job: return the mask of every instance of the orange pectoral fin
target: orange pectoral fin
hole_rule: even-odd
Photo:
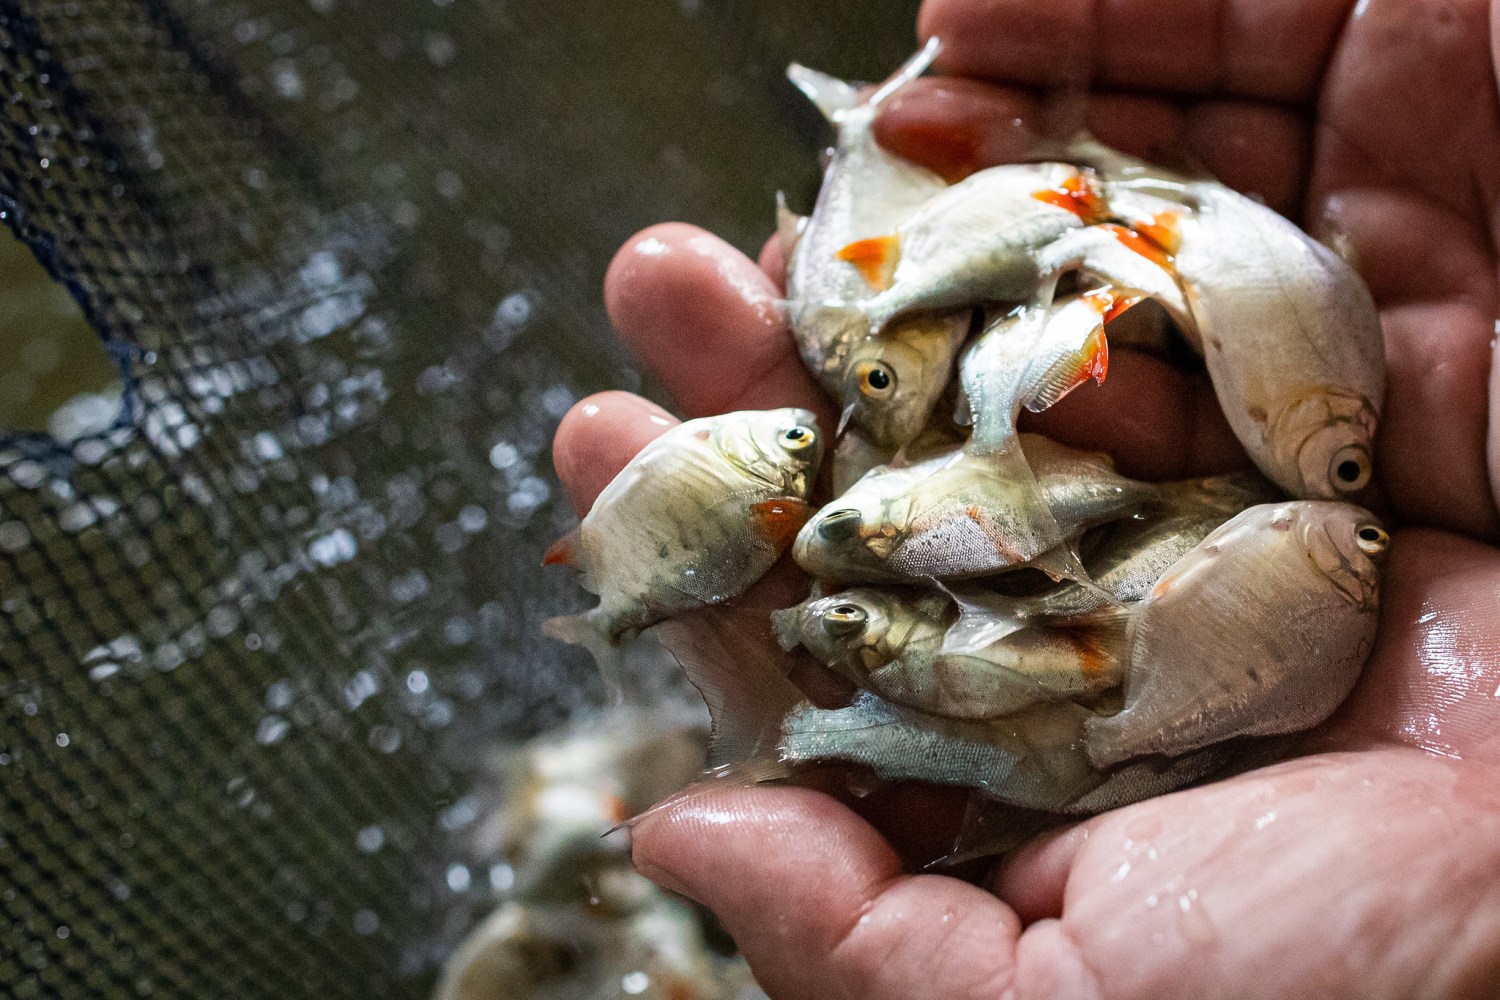
[[[751,529],[772,544],[778,552],[784,551],[791,543],[812,514],[812,508],[808,503],[796,498],[778,498],[755,503],[750,508],[750,519]]]
[[[1108,351],[1107,338],[1101,321],[1078,351],[1066,357],[1047,372],[1038,385],[1026,407],[1033,412],[1041,412],[1048,409],[1090,378],[1101,384],[1108,375]]]
[[[1141,236],[1162,249],[1167,255],[1175,255],[1180,246],[1181,232],[1179,221],[1181,215],[1173,210],[1155,215],[1150,222],[1135,226],[1136,230]]]
[[[578,552],[579,535],[576,530],[568,533],[555,541],[545,552],[542,565],[547,566],[561,564],[575,567],[579,565]]]
[[[1063,182],[1059,187],[1034,192],[1033,197],[1040,201],[1068,211],[1076,215],[1087,225],[1097,224],[1107,217],[1108,213],[1097,184],[1090,175],[1081,173]]]
[[[900,254],[900,236],[895,234],[856,241],[847,245],[835,254],[836,258],[854,265],[868,285],[875,291],[883,291],[891,286]]]
[[[1145,296],[1137,294],[1129,295],[1121,295],[1109,288],[1099,288],[1086,293],[1081,297],[1091,305],[1100,316],[1103,323],[1108,324],[1129,309],[1144,300]],[[1107,353],[1105,363],[1107,369]]]

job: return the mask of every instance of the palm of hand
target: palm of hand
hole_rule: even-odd
[[[1346,236],[1381,308],[1391,373],[1377,471],[1386,508],[1400,524],[1385,581],[1380,639],[1359,689],[1331,723],[1306,739],[1307,757],[1113,812],[1027,847],[994,876],[989,891],[938,876],[902,876],[893,850],[855,814],[810,790],[761,788],[706,792],[651,817],[635,830],[635,854],[644,871],[719,911],[773,997],[956,997],[1491,996],[1500,980],[1500,560],[1495,496],[1500,486],[1500,370],[1490,359],[1500,305],[1500,117],[1495,98],[1500,29],[1482,0],[1368,0],[1351,19],[1347,0],[1277,5],[1119,0],[1113,3],[927,0],[922,29],[945,37],[949,72],[1034,85],[1093,80],[1089,124],[1103,138],[1136,152],[1183,145],[1229,184],[1261,194],[1276,208]],[[727,246],[687,227],[664,226],[636,237],[612,267],[606,297],[622,334],[693,415],[749,406],[809,405],[818,398],[780,327],[772,282]],[[1080,392],[1037,424],[1066,442],[1111,448],[1125,471],[1159,479],[1234,464],[1237,456],[1205,385],[1146,358],[1121,358],[1102,391]],[[904,94],[881,123],[887,144],[955,171],[1013,156],[1030,99],[1004,88],[944,79]],[[557,468],[581,506],[662,425],[647,403],[609,393],[580,405],[559,430]],[[1127,95],[1107,88],[1169,92],[1171,99]]]

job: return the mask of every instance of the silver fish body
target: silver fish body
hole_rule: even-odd
[[[856,268],[837,257],[839,251],[851,243],[888,233],[947,185],[937,174],[886,151],[875,139],[873,128],[881,101],[924,70],[936,51],[931,45],[901,69],[879,91],[865,99],[853,85],[799,65],[792,65],[787,75],[820,110],[838,132],[826,167],[817,201],[788,258],[787,285],[793,331],[804,362],[835,397],[842,397],[851,351],[870,337],[869,324],[857,310],[847,308],[874,293]]]
[[[1034,562],[1088,527],[1132,514],[1157,499],[1157,488],[1117,475],[1106,457],[1070,449],[1035,435],[1020,435],[1020,448],[1003,455],[974,456],[961,449],[905,468],[877,468],[816,514],[800,531],[792,552],[800,565],[816,578],[846,582],[924,582],[930,578],[955,579],[992,574]]]
[[[1190,552],[1212,532],[1246,508],[1278,500],[1277,490],[1258,474],[1246,472],[1162,484],[1160,502],[1146,512],[1096,529],[1084,538],[1080,553],[1097,589],[1067,584],[1027,602],[1028,616],[1036,618],[1063,618],[1097,612],[1107,607],[1101,590],[1127,605],[1144,599],[1159,579],[1175,562]]]
[[[1373,645],[1378,611],[1380,574],[1389,539],[1374,517],[1359,507],[1336,502],[1299,501],[1255,506],[1235,516],[1168,569],[1145,598],[1130,611],[1130,648],[1123,709],[1116,715],[1088,720],[1086,730],[1090,758],[1102,768],[1145,754],[1180,755],[1229,738],[1295,732],[1312,727],[1330,716],[1351,690]]]
[[[1374,440],[1385,391],[1385,352],[1378,312],[1362,279],[1343,258],[1264,205],[1213,181],[1163,181],[1138,168],[1124,166],[1135,181],[1104,181],[1110,204],[1120,213],[1156,227],[1171,244],[1171,264],[1187,297],[1187,318],[1170,309],[1191,346],[1203,356],[1228,423],[1262,472],[1296,497],[1337,500],[1366,487],[1373,473]]]
[[[1008,451],[1015,444],[1017,419],[1023,408],[1038,412],[1051,406],[1088,378],[1103,379],[1107,369],[1106,318],[1117,303],[1107,291],[1071,298],[1047,307],[1024,308],[1008,313],[988,325],[981,336],[965,351],[960,366],[960,379],[973,431],[969,451],[979,453]]]
[[[1091,765],[1083,746],[1082,725],[1091,712],[1070,702],[1042,704],[1022,712],[987,721],[945,719],[892,704],[869,693],[862,693],[847,707],[829,711],[804,704],[785,719],[781,747],[782,760],[795,764],[843,761],[869,767],[884,781],[916,781],[972,788],[1000,801],[1039,810],[1061,811],[1104,782],[1104,775]]]
[[[949,719],[990,719],[1020,711],[1040,702],[1095,695],[1119,684],[1123,641],[1111,648],[1096,641],[1093,635],[1061,629],[1025,628],[985,647],[958,654],[944,652],[944,639],[958,612],[946,594],[898,589],[857,588],[809,601],[775,616],[784,639],[801,644],[820,661],[883,700]]]
[[[548,556],[548,562],[566,562],[581,569],[583,586],[600,597],[600,604],[583,618],[552,619],[548,634],[587,645],[590,631],[613,642],[676,613],[735,597],[761,577],[785,550],[808,513],[806,500],[821,459],[822,444],[813,413],[790,408],[770,411],[743,411],[681,423],[646,446],[601,493],[574,536],[563,539]]]
[[[982,170],[939,193],[893,230],[889,249],[896,259],[889,288],[859,302],[859,309],[877,333],[898,317],[911,312],[970,306],[991,301],[1024,301],[1032,298],[1041,275],[1034,253],[1069,231],[1086,225],[1070,191],[1086,192],[1093,180],[1075,165],[1060,163],[1002,165]]]

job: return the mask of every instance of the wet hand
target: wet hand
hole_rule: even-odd
[[[930,80],[895,100],[880,126],[887,145],[955,176],[1018,155],[1032,138],[1038,107],[1032,88],[1093,82],[1087,122],[1105,141],[1142,155],[1183,149],[1231,185],[1256,193],[1312,229],[1344,234],[1381,307],[1391,373],[1377,473],[1397,530],[1386,580],[1380,640],[1355,696],[1307,744],[1304,758],[1106,814],[1028,845],[980,887],[936,875],[906,876],[888,840],[839,802],[804,788],[719,788],[684,798],[635,828],[634,857],[647,874],[717,911],[773,997],[916,997],[1490,996],[1500,983],[1500,596],[1500,522],[1491,490],[1500,478],[1500,368],[1490,364],[1500,282],[1500,112],[1496,108],[1496,48],[1484,2],[1370,0],[1351,22],[1348,0],[1263,4],[1124,0],[1114,3],[928,0],[921,27],[948,40],[944,68],[974,79]],[[760,267],[706,232],[671,224],[642,232],[618,254],[605,288],[619,333],[689,417],[745,407],[816,406],[829,431],[830,408],[800,365],[778,308],[780,264],[772,243]],[[1232,468],[1243,462],[1205,380],[1138,354],[1114,357],[1106,386],[1081,390],[1031,425],[1068,443],[1110,449],[1126,474],[1159,479]],[[676,420],[640,398],[609,392],[580,403],[558,429],[556,467],[580,512],[638,449]]]

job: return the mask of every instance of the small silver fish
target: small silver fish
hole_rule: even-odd
[[[798,564],[818,579],[846,582],[924,582],[930,578],[947,580],[986,575],[1028,564],[1055,571],[1056,576],[1071,575],[1047,558],[1065,550],[1067,541],[1088,527],[1133,514],[1158,499],[1157,487],[1118,476],[1107,456],[1070,449],[1036,435],[1020,435],[1020,447],[1011,454],[974,456],[961,449],[906,468],[877,468],[807,522],[792,549]]]
[[[960,654],[944,652],[944,639],[959,611],[947,594],[900,589],[853,588],[772,615],[784,646],[802,645],[821,662],[886,701],[950,719],[994,719],[1045,701],[1092,697],[1119,685],[1123,671],[1124,629],[1111,636],[1085,629],[1029,627],[1007,635],[995,642]]]
[[[1022,712],[987,721],[945,719],[892,704],[865,691],[847,708],[829,710],[803,705],[786,718],[781,746],[782,760],[790,764],[812,764],[838,760],[870,767],[881,780],[926,782],[972,788],[998,800],[1029,808],[1059,812],[1104,782],[1105,776],[1092,766],[1082,744],[1082,725],[1093,713],[1069,701],[1039,705]]]
[[[600,605],[583,615],[551,619],[543,626],[546,634],[602,652],[638,631],[676,613],[735,597],[761,577],[786,549],[810,511],[806,501],[822,455],[821,437],[811,411],[792,408],[768,411],[742,411],[680,423],[647,445],[604,489],[578,528],[549,549],[545,564],[564,563],[581,569],[583,587],[600,596]]]
[[[620,996],[622,980],[639,986],[626,991],[649,1000],[737,1000],[729,988],[743,977],[730,965],[722,974],[692,906],[669,896],[626,867],[610,875],[601,891],[609,897],[590,907],[587,900],[562,905],[542,906],[505,903],[473,931],[449,961],[434,995],[436,1000],[499,1000],[504,997],[531,1000],[573,1000]]]
[[[1094,613],[1108,606],[1099,591],[1105,591],[1118,602],[1127,604],[1143,600],[1167,569],[1201,543],[1204,538],[1235,515],[1251,507],[1279,499],[1276,489],[1258,474],[1249,472],[1179,481],[1160,485],[1160,503],[1135,517],[1098,528],[1083,540],[1080,552],[1097,590],[1066,584],[1026,602],[1028,618],[1051,619]]]
[[[1048,308],[1023,308],[998,317],[965,352],[960,367],[960,378],[973,431],[968,450],[976,454],[1010,451],[1015,445],[1017,418],[1023,408],[1037,413],[1051,406],[1090,378],[1103,382],[1109,368],[1105,324],[1134,303],[1130,298],[1120,299],[1107,287],[1056,303]]]
[[[628,864],[628,844],[617,838],[604,838],[609,830],[692,782],[702,770],[708,744],[708,719],[701,709],[669,701],[650,709],[623,706],[589,716],[498,755],[493,791],[488,794],[496,803],[474,827],[473,848],[478,855],[502,858],[514,871],[513,895],[526,902],[554,902],[587,898],[587,885],[600,868]]]
[[[1035,253],[1071,230],[1108,218],[1092,173],[1066,163],[1008,164],[980,171],[936,195],[891,232],[849,244],[838,251],[840,259],[860,262],[861,269],[881,289],[877,295],[857,301],[856,307],[877,334],[896,318],[910,312],[965,307],[992,301],[1030,301],[1043,277]]]
[[[1381,570],[1390,539],[1370,512],[1348,504],[1316,500],[1254,506],[1234,517],[1170,567],[1143,601],[1122,613],[1130,616],[1130,649],[1123,711],[1111,717],[1090,719],[1086,726],[1089,755],[1096,765],[1104,768],[1147,753],[1178,755],[1233,737],[1298,732],[1322,722],[1338,707],[1355,684],[1375,639]]]
[[[922,49],[875,92],[862,100],[858,87],[795,63],[787,76],[822,113],[838,132],[813,212],[805,221],[795,218],[780,202],[778,228],[787,262],[787,288],[793,332],[805,364],[837,399],[843,396],[851,351],[870,336],[869,324],[859,312],[846,308],[824,308],[825,303],[846,307],[873,293],[858,267],[836,256],[846,245],[889,232],[947,185],[937,174],[886,151],[874,138],[873,124],[883,102],[926,70],[939,50],[935,39]]]
[[[1335,500],[1364,488],[1372,478],[1375,435],[1385,391],[1385,353],[1379,314],[1362,279],[1347,261],[1270,208],[1214,181],[1190,178],[1157,168],[1082,137],[1070,144],[1072,158],[1101,172],[1105,200],[1131,231],[1163,250],[1185,293],[1187,309],[1164,302],[1190,344],[1203,356],[1221,405],[1234,432],[1262,472],[1296,497]]]

